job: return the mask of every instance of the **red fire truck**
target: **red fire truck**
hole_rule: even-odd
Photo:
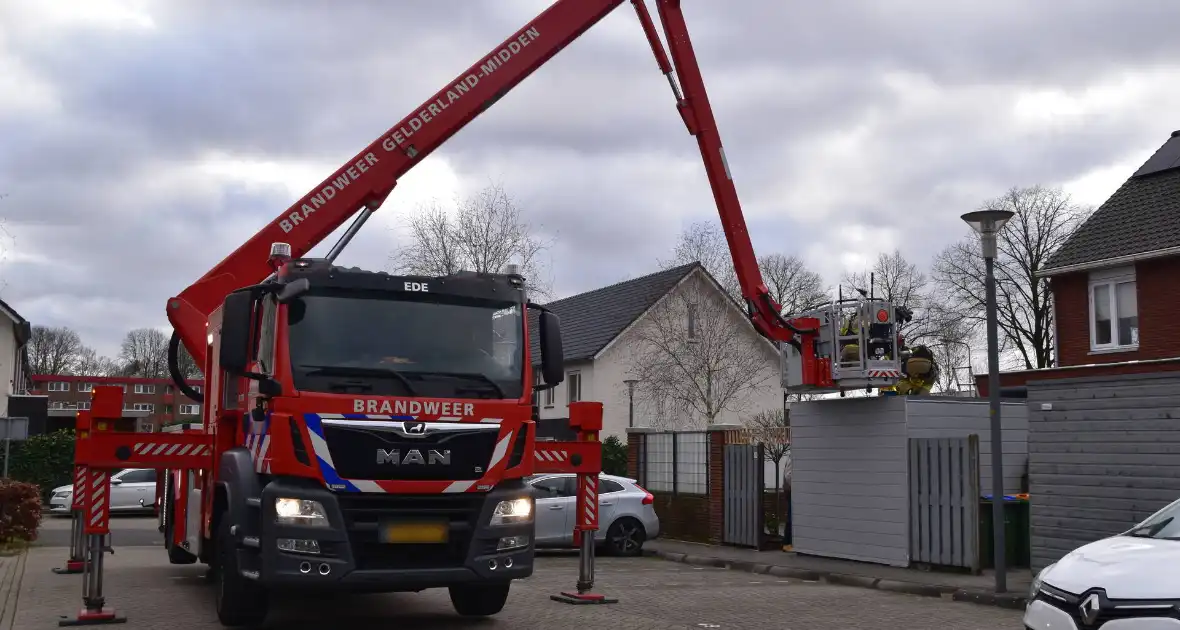
[[[533,392],[560,384],[564,375],[560,321],[528,298],[525,281],[515,270],[434,277],[398,276],[337,266],[334,260],[407,171],[625,0],[559,0],[444,87],[167,304],[167,314],[175,330],[170,348],[171,373],[180,391],[203,404],[203,424],[149,435],[110,432],[104,420],[121,413],[120,392],[97,388],[91,412],[80,412],[79,484],[93,483],[93,492],[76,492],[80,531],[90,558],[79,624],[119,619],[103,600],[101,585],[102,536],[107,530],[100,480],[112,469],[132,466],[165,469],[160,513],[169,559],[175,563],[206,562],[217,585],[217,617],[227,626],[254,624],[265,618],[269,594],[282,589],[396,591],[446,587],[460,615],[492,615],[503,607],[512,581],[533,573],[533,495],[522,479],[535,472],[563,471],[580,473],[579,533],[596,530],[601,404],[576,402],[569,413],[579,441],[537,443]],[[631,1],[688,130],[698,142],[753,325],[782,348],[788,390],[813,392],[894,383],[899,373],[893,306],[863,299],[852,306],[861,325],[851,332],[833,308],[785,318],[762,281],[678,0],[656,0],[675,72],[643,0]],[[583,562],[575,599],[604,601],[588,591],[593,579],[593,535],[581,535]],[[198,393],[181,378],[177,359],[182,344],[206,374],[206,389]],[[324,259],[305,259],[307,252],[353,216],[357,217]],[[537,334],[541,357],[529,356],[529,334]],[[839,352],[852,344],[860,349],[851,363]],[[534,385],[533,362],[539,362],[543,385]],[[529,313],[535,311],[538,330],[530,332]]]

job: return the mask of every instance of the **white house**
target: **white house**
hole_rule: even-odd
[[[784,400],[777,348],[756,332],[746,315],[700,263],[692,263],[559,300],[544,306],[560,316],[567,375],[561,385],[537,394],[541,437],[560,437],[568,432],[569,402],[581,400],[598,401],[604,404],[604,425],[601,437],[617,436],[626,441],[626,429],[631,421],[628,380],[635,380],[634,427],[701,428],[707,424],[738,423],[757,411],[782,408]],[[535,335],[530,335],[538,369],[540,353]],[[536,320],[533,316],[530,329],[536,331]]]
[[[31,387],[31,378],[27,348],[27,344],[31,335],[31,324],[0,299],[0,417],[6,417],[9,413],[9,397],[16,395],[26,395]]]

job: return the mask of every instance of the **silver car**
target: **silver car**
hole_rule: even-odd
[[[151,512],[155,505],[157,470],[130,468],[111,474],[110,507],[111,512],[123,512],[138,511]],[[73,485],[66,485],[55,488],[50,499],[49,513],[62,515],[69,514],[72,501]]]
[[[599,528],[595,536],[596,543],[614,555],[629,556],[639,555],[645,541],[656,538],[659,534],[660,522],[653,505],[653,496],[631,479],[605,474],[599,477]],[[534,489],[536,496],[535,536],[537,547],[573,547],[573,530],[576,523],[575,508],[577,483],[575,474],[542,474],[531,476],[526,480]]]

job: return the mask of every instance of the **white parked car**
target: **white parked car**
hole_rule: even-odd
[[[1034,630],[1180,630],[1180,534],[1180,500],[1176,500],[1126,532],[1080,547],[1044,569],[1034,579],[1024,617],[1025,627]]]
[[[112,512],[153,511],[155,505],[157,473],[155,469],[143,469],[131,468],[122,470],[111,475],[110,508]],[[51,497],[48,512],[52,514],[69,515],[72,501],[73,485],[66,485],[55,488]]]
[[[630,478],[602,474],[599,479],[599,528],[594,536],[598,546],[603,547],[613,555],[626,556],[640,555],[644,541],[656,538],[659,534],[660,523],[654,509],[653,496]],[[536,493],[535,535],[537,547],[573,547],[573,528],[576,523],[575,509],[577,484],[575,474],[540,474],[528,478]]]

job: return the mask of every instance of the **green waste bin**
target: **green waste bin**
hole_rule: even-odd
[[[1029,500],[1011,496],[1004,496],[1004,505],[1006,564],[1010,568],[1029,568],[1031,552],[1030,533]],[[991,495],[986,495],[980,500],[979,519],[979,534],[980,566],[986,569],[994,568],[993,524]]]

